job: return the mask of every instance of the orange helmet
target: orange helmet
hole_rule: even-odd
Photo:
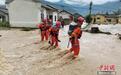
[[[84,18],[82,17],[78,17],[77,21],[81,24],[83,24],[84,20]]]

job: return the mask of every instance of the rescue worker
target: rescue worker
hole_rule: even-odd
[[[73,16],[69,16],[70,20],[70,24],[73,20],[74,22],[74,17]]]
[[[65,22],[63,21],[65,20],[61,21],[62,27],[63,28],[64,28]]]
[[[55,26],[54,26],[49,29],[51,38],[50,44],[52,45],[50,46],[55,46],[57,49],[58,45],[58,40],[59,30],[59,26],[62,24],[58,21],[57,21]]]
[[[52,19],[48,19],[48,25],[51,26],[52,26]]]
[[[47,27],[47,35],[49,39],[50,34],[49,30],[52,26],[52,21],[53,20],[49,19],[46,21],[48,22]]]
[[[61,23],[62,28],[64,28],[64,24],[65,24],[64,20],[62,16],[60,16],[59,20]]]
[[[61,23],[58,19],[58,21],[56,21],[56,26],[59,30],[61,27]]]
[[[74,29],[72,33],[69,37],[71,44],[71,50],[70,48],[69,53],[74,52],[73,58],[71,59],[74,59],[78,57],[80,49],[79,38],[80,38],[82,34],[81,25],[83,24],[84,20],[84,18],[82,17],[78,17],[77,22],[77,24]]]
[[[40,28],[41,34],[41,41],[44,41],[44,38],[47,42],[48,38],[48,34],[47,29],[48,29],[47,24],[47,20],[45,18],[42,23],[38,25],[39,30]]]
[[[56,26],[58,30],[58,33],[57,38],[59,42],[61,42],[58,37],[59,36],[59,32],[61,27],[61,23],[58,19],[58,21],[56,21]]]

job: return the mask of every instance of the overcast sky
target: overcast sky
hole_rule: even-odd
[[[0,4],[5,4],[5,0],[0,0]]]
[[[63,0],[67,3],[72,4],[76,3],[77,4],[87,4],[91,2],[89,1],[93,1],[94,4],[103,4],[107,2],[117,1],[119,0]],[[61,0],[59,0],[46,0],[52,2],[57,2]]]
[[[91,1],[93,1],[94,4],[102,4],[108,2],[117,1],[119,0],[63,0],[67,3],[72,4],[76,3],[77,4],[82,4],[80,3],[85,4],[87,4]],[[61,0],[59,0],[46,0],[52,2],[57,2]],[[5,2],[5,0],[0,0],[0,4],[4,4]]]

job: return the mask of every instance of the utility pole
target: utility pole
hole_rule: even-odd
[[[89,13],[91,16],[92,11],[92,7],[93,3],[91,0],[89,9]]]
[[[85,18],[85,19],[88,24],[84,29],[89,28],[90,28],[92,20],[92,15],[91,17],[92,12],[92,8],[93,2],[91,1],[89,5],[89,13]]]

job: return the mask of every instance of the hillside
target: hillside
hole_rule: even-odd
[[[75,4],[73,5],[67,4],[63,1],[58,2],[54,3],[49,2],[45,1],[41,1],[43,2],[58,8],[63,9],[64,9],[73,13],[76,13],[77,12],[83,15],[84,16],[88,14],[89,6],[90,5],[86,5],[80,4],[81,5]],[[93,13],[100,13],[98,12],[102,13],[103,11],[103,13],[107,12],[111,13],[113,11],[117,10],[121,8],[121,2],[115,1],[117,2],[110,2],[100,5],[93,5],[93,10],[92,8]]]

